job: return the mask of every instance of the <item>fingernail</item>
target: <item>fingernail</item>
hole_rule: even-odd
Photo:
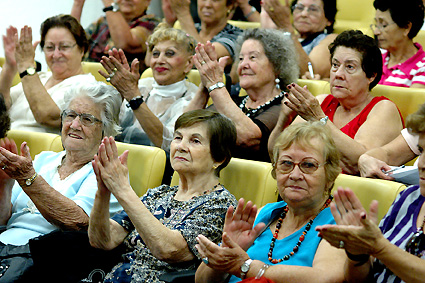
[[[291,89],[291,85],[288,85],[287,88],[290,89]]]

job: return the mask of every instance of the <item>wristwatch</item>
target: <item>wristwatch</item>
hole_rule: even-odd
[[[209,87],[208,90],[209,93],[218,88],[222,88],[226,86],[225,85],[223,82],[219,82]]]
[[[27,186],[31,186],[37,177],[38,175],[36,171],[35,174],[31,177],[25,180],[26,187]]]
[[[319,120],[321,124],[326,125],[327,121],[329,120],[328,116],[326,116],[320,119]]]
[[[37,72],[41,71],[41,64],[37,61],[35,61],[36,67],[34,68],[35,67],[30,67],[28,68],[24,71],[19,74],[20,78],[22,78],[27,75],[33,76],[31,75],[33,75]]]
[[[246,275],[250,268],[250,266],[253,261],[252,259],[248,259],[242,264],[241,269],[241,279],[245,279]]]
[[[111,11],[115,12],[119,11],[119,7],[117,3],[116,4],[115,2],[110,5],[112,6],[105,7],[103,10],[103,12]]]
[[[128,107],[132,109],[133,110],[135,110],[139,108],[140,106],[144,101],[143,97],[141,96],[137,96],[139,97],[136,97],[130,100],[126,105]]]

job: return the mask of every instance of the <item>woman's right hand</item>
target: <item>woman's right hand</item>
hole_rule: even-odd
[[[196,53],[193,57],[193,62],[198,70],[200,74],[202,83],[207,89],[213,85],[219,82],[223,82],[223,77],[224,69],[226,65],[229,58],[228,56],[221,57],[218,61],[217,58],[217,54],[214,47],[209,40],[206,44],[198,43],[198,45],[195,49]]]
[[[17,147],[14,141],[6,138],[0,143],[0,166],[1,170],[11,178],[20,181],[25,180],[30,178],[34,175],[35,171],[32,163],[32,159],[30,154],[30,150],[26,142],[23,142],[20,147],[21,153],[22,154],[18,155]]]
[[[18,153],[17,147],[15,142],[11,139],[8,139],[6,136],[5,138],[0,140],[0,147],[1,147],[7,150],[12,153],[17,155]],[[12,183],[13,185],[14,180],[4,171],[6,170],[1,169],[0,172],[0,182],[2,182],[7,183],[5,184]]]
[[[291,20],[291,12],[290,7],[289,0],[285,0],[285,5],[279,0],[262,0],[262,12],[264,11],[268,14],[270,18],[278,28],[283,29],[288,32],[293,32]]]
[[[168,0],[172,10],[176,15],[178,17],[181,13],[188,12],[190,13],[190,4],[191,0]]]
[[[6,35],[3,35],[3,46],[5,54],[5,65],[7,65],[13,69],[11,70],[16,70],[17,66],[17,65],[15,57],[15,51],[16,47],[15,42],[15,35],[17,34],[17,30],[14,26],[9,26],[6,30]]]
[[[253,227],[254,222],[257,214],[257,207],[250,201],[248,201],[244,209],[244,200],[242,197],[239,201],[235,211],[234,210],[233,206],[230,206],[226,214],[224,227],[223,229],[223,233],[227,233],[232,240],[236,242],[240,247],[246,251],[252,245],[254,241],[262,231],[265,225],[264,223],[260,223]],[[225,247],[225,241],[221,244]]]
[[[15,55],[16,60],[18,69],[18,71],[22,71],[30,67],[34,67],[35,49],[39,42],[32,43],[32,28],[25,25],[21,30],[20,36],[19,38],[17,32],[15,35],[15,44],[16,48]]]
[[[140,77],[139,70],[139,61],[135,58],[131,64],[131,69],[128,63],[127,59],[122,49],[117,50],[116,48],[111,49],[113,50],[109,50],[109,57],[103,56],[101,62],[107,73],[100,70],[99,72],[102,76],[106,78],[110,78],[110,82],[120,93],[124,98],[128,101],[135,97],[135,94],[139,94],[138,85],[138,81]]]
[[[390,175],[385,174],[383,171],[387,171],[391,169],[389,165],[382,161],[366,154],[362,154],[359,159],[358,162],[358,166],[360,173],[362,177],[379,178],[389,180],[394,180],[394,178]]]

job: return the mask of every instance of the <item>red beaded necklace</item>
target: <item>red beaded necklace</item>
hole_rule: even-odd
[[[318,214],[308,222],[304,230],[299,238],[297,243],[291,252],[280,259],[273,259],[272,255],[276,240],[277,240],[282,223],[289,209],[287,205],[284,207],[282,212],[277,222],[275,231],[271,240],[270,247],[268,254],[268,259],[271,263],[276,264],[281,262],[285,260],[289,260],[291,256],[292,256],[298,251],[301,244],[304,240],[306,235],[311,228],[312,225],[314,220],[320,212],[329,206],[332,201],[333,197],[331,194],[329,197],[323,205]]]

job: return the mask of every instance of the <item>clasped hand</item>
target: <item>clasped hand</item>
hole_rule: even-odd
[[[289,93],[285,94],[286,98],[283,103],[300,116],[307,121],[317,121],[326,116],[321,108],[319,101],[309,92],[306,86],[302,87],[295,83],[293,83],[287,86]]]

